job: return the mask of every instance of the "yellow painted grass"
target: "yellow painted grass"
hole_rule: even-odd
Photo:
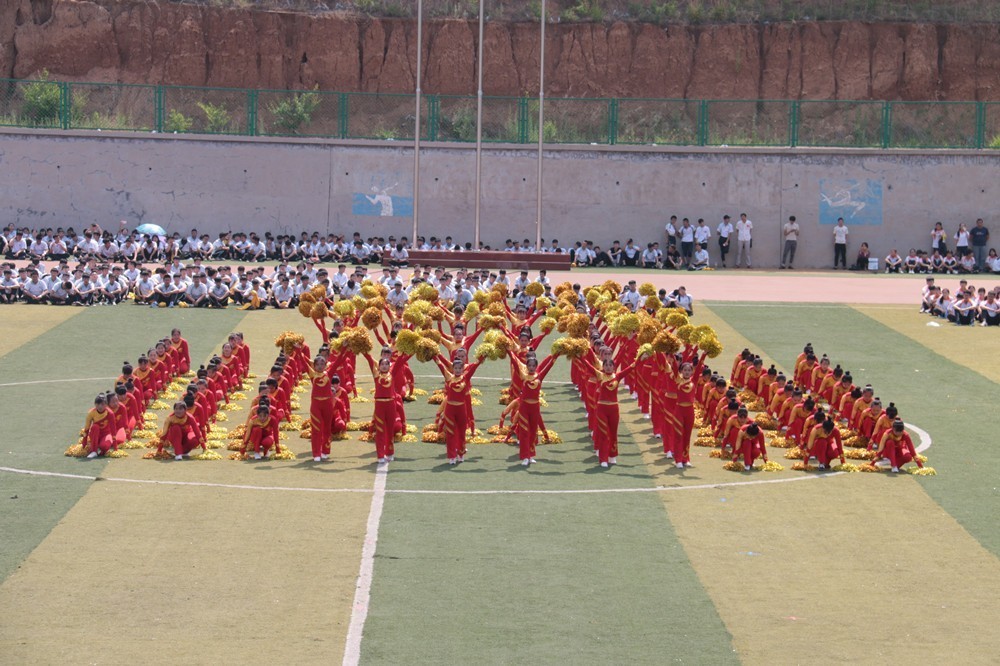
[[[2,315],[0,319],[0,356],[4,356],[40,335],[60,324],[83,312],[85,308],[70,307],[14,305],[3,306]]]
[[[961,327],[941,319],[918,313],[917,305],[902,307],[859,306],[853,306],[859,312],[872,319],[881,323],[957,364],[964,366],[995,382],[1000,382],[1000,336],[995,328],[977,326]],[[938,327],[927,325],[932,322],[939,323]],[[919,381],[919,373],[915,373],[915,380]]]
[[[7,663],[313,663],[338,660],[343,651],[371,497],[368,493],[329,495],[105,483],[96,483],[0,589],[0,652]]]

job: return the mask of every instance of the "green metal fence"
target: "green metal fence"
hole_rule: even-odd
[[[933,102],[770,100],[610,99],[546,98],[543,133],[546,144],[904,148],[952,148],[1000,150],[1000,102]],[[414,132],[415,107],[413,94],[346,93],[314,90],[294,91],[91,83],[0,79],[0,126],[255,136],[289,136],[412,141]],[[531,144],[538,140],[538,99],[530,97],[483,97],[482,139],[487,142]],[[475,96],[423,95],[421,103],[421,139],[433,141],[475,142],[477,105]]]

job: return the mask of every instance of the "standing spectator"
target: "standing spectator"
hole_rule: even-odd
[[[677,226],[677,215],[672,215],[669,221],[665,226],[665,231],[667,238],[667,246],[676,246]]]
[[[705,223],[704,218],[699,218],[694,232],[696,245],[700,245],[703,250],[708,251],[708,245],[711,235],[711,229]]]
[[[984,220],[980,218],[976,220],[976,224],[969,233],[971,240],[971,245],[975,260],[975,272],[981,272],[987,270],[986,265],[986,260],[987,244],[989,240],[989,231],[984,225]]]
[[[931,232],[932,244],[932,250],[937,250],[943,257],[947,252],[947,244],[948,234],[944,231],[942,222],[936,222]]]
[[[724,268],[726,267],[726,256],[730,248],[730,237],[734,231],[733,225],[731,224],[729,215],[724,215],[722,222],[717,226],[718,242],[720,253],[720,260],[719,265]]]
[[[693,255],[695,241],[694,236],[694,228],[691,226],[688,218],[684,218],[681,227],[678,231],[680,239],[681,251],[681,255],[684,262],[685,266],[690,266]]]
[[[846,261],[849,231],[848,227],[844,224],[844,220],[841,216],[833,230],[834,246],[834,270],[836,270],[839,262],[846,271]]]
[[[737,250],[735,263],[735,267],[739,268],[744,256],[747,269],[752,268],[751,256],[753,223],[748,218],[746,213],[741,213],[740,220],[736,223],[737,243]]]
[[[956,243],[956,250],[959,258],[960,258],[972,252],[969,247],[969,240],[970,236],[965,224],[959,224],[959,228],[955,235]]]
[[[784,247],[781,261],[779,269],[793,269],[794,258],[797,246],[797,241],[800,229],[795,216],[790,216],[787,223],[783,227]]]

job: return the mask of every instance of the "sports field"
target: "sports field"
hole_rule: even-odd
[[[0,662],[7,664],[117,663],[675,663],[997,663],[1000,647],[994,625],[1000,614],[1000,497],[995,412],[1000,381],[1000,339],[995,328],[932,326],[917,310],[920,277],[717,272],[686,280],[696,299],[695,323],[712,324],[727,349],[714,364],[728,374],[735,353],[747,346],[787,370],[807,341],[897,406],[937,476],[799,472],[774,448],[782,473],[727,472],[704,448],[692,448],[694,468],[680,471],[669,464],[634,403],[622,391],[619,465],[599,469],[565,359],[545,379],[545,421],[565,442],[539,447],[537,466],[519,466],[516,446],[472,443],[465,464],[448,466],[442,444],[400,443],[394,463],[377,470],[373,445],[352,439],[335,443],[332,460],[317,465],[308,456],[309,442],[292,431],[283,443],[299,454],[297,461],[153,461],[133,449],[129,458],[88,460],[65,457],[98,390],[110,389],[124,359],[132,360],[178,325],[198,362],[218,351],[230,331],[242,331],[252,350],[252,372],[263,376],[277,352],[272,341],[282,330],[301,330],[315,350],[320,336],[297,312],[259,312],[3,306],[0,318]],[[481,366],[473,384],[483,392],[475,416],[481,429],[496,422],[509,371],[505,361]],[[429,391],[442,385],[435,366],[411,362],[419,386]],[[422,427],[436,410],[422,398],[407,404],[408,420]],[[642,272],[640,280],[671,289],[688,274]],[[586,285],[612,276],[581,270],[570,278]],[[229,415],[229,428],[245,419],[248,400]],[[355,419],[368,419],[372,404],[353,404]],[[358,375],[366,389],[372,384],[361,364]]]

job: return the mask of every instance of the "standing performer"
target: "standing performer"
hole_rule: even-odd
[[[185,374],[190,371],[191,365],[191,360],[188,342],[181,336],[181,329],[175,328],[171,331],[170,345],[176,352],[178,363],[177,372],[181,375]]]
[[[402,404],[394,386],[394,378],[399,372],[399,368],[405,365],[410,356],[397,353],[394,359],[388,354],[380,358],[377,367],[370,354],[364,353],[373,374],[375,386],[375,406],[371,426],[379,464],[394,461],[394,439],[396,434],[405,430],[401,416]]]
[[[676,393],[677,397],[672,409],[674,418],[673,428],[671,428],[673,457],[677,468],[691,467],[690,458],[690,442],[695,420],[694,407],[694,395],[696,387],[695,376],[700,373],[704,358],[703,354],[696,367],[690,362],[684,362],[680,364],[679,369],[674,368],[676,361],[667,360],[667,378],[672,392]]]
[[[600,465],[603,469],[617,463],[619,417],[618,388],[621,380],[633,370],[635,362],[616,372],[613,360],[605,359],[602,366],[593,365],[594,373],[590,381],[596,385],[596,430],[594,434],[594,440],[597,450]]]
[[[509,355],[516,368],[521,381],[521,388],[513,424],[518,440],[521,465],[526,466],[536,462],[535,457],[538,432],[543,426],[539,404],[542,381],[554,364],[555,356],[548,355],[540,364],[534,356],[530,356],[523,364],[512,350]]]
[[[467,404],[471,397],[471,380],[481,361],[466,365],[460,354],[449,367],[445,358],[439,354],[434,358],[445,379],[445,400],[442,420],[446,441],[448,463],[453,465],[457,462],[463,462],[466,451],[466,433],[470,414]]]
[[[327,359],[321,355],[317,355],[311,365],[307,366],[306,371],[312,383],[310,410],[310,437],[314,463],[329,458],[328,449],[332,437],[334,416],[334,399],[331,380],[334,368],[327,364]]]

